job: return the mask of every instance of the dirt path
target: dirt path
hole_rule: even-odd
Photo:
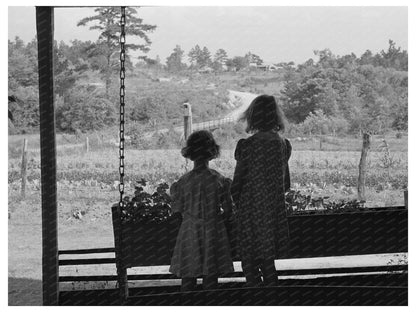
[[[209,124],[209,122],[220,122],[226,119],[237,120],[241,115],[247,108],[251,102],[257,95],[253,93],[236,91],[232,90],[228,90],[229,92],[229,98],[232,104],[236,106],[236,108],[225,116],[221,118],[209,121],[202,122],[198,123],[193,123],[193,129],[204,129],[206,124]],[[181,132],[183,131],[183,126],[178,126],[173,128],[174,131]],[[151,131],[153,132],[148,132],[144,134],[145,138],[151,137],[156,131]],[[166,133],[171,129],[164,128],[157,131],[159,133]]]
[[[232,90],[229,90],[230,95],[229,93],[230,100],[238,101],[242,104],[239,106],[234,110],[225,116],[225,118],[229,118],[238,119],[242,114],[248,107],[254,98],[259,95],[253,93],[236,91]]]

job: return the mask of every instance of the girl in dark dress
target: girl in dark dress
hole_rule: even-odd
[[[172,211],[181,213],[183,218],[171,261],[170,272],[182,278],[182,292],[195,289],[197,277],[203,277],[203,289],[216,288],[219,275],[234,271],[229,240],[224,222],[224,218],[232,212],[232,201],[230,191],[230,180],[225,177],[215,170],[209,168],[208,162],[219,155],[219,148],[210,132],[206,131],[198,131],[191,134],[187,141],[187,146],[182,149],[182,155],[194,161],[194,168],[171,185]]]
[[[277,275],[274,262],[277,256],[282,257],[288,252],[289,232],[285,204],[285,193],[290,187],[288,163],[291,152],[290,142],[279,135],[279,131],[284,131],[283,114],[273,96],[262,95],[255,98],[245,112],[243,118],[247,123],[247,132],[254,133],[251,137],[239,140],[235,152],[236,166],[231,190],[233,199],[236,205],[236,212],[239,244],[243,270],[248,286],[258,286],[263,285],[272,286],[277,285]],[[263,275],[263,283],[260,276]]]

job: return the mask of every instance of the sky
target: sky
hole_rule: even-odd
[[[408,50],[408,9],[404,6],[389,7],[361,6],[348,7],[334,6],[316,6],[312,7],[296,6],[174,6],[140,7],[137,14],[148,24],[157,25],[156,31],[149,34],[152,44],[148,56],[154,58],[158,55],[163,64],[176,45],[180,45],[186,54],[197,44],[201,47],[206,46],[213,55],[219,48],[226,49],[229,57],[245,55],[249,51],[260,56],[266,63],[289,62],[302,63],[314,56],[313,51],[328,48],[336,55],[354,53],[359,57],[368,49],[375,53],[388,48],[388,40],[392,39],[401,48]],[[98,37],[98,33],[85,27],[76,27],[77,22],[84,17],[94,15],[93,8],[82,8],[67,7],[55,9],[55,40],[69,43],[74,39],[95,41]],[[8,39],[13,40],[18,35],[25,43],[35,38],[35,8],[28,6],[8,6]],[[136,42],[137,39],[127,37],[127,41]]]

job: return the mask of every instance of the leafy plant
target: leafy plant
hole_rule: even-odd
[[[164,182],[158,184],[154,193],[150,193],[145,190],[147,183],[146,179],[142,179],[136,182],[134,196],[131,198],[126,195],[123,199],[124,206],[122,212],[122,220],[129,222],[153,222],[160,223],[165,221],[172,215],[171,206],[171,200],[170,196],[167,192],[169,185]]]
[[[338,201],[330,201],[328,196],[312,198],[312,196],[310,195],[301,194],[301,192],[296,190],[291,190],[286,193],[286,208],[288,213],[297,215],[302,214],[308,214],[312,211],[318,211],[321,213],[339,213],[353,211],[358,211],[364,209],[364,201],[353,200],[349,201],[342,200]]]
[[[156,191],[152,192],[145,189],[148,188],[146,179],[142,179],[136,183],[134,195],[131,199],[128,195],[123,199],[124,207],[122,211],[122,220],[129,222],[151,222],[162,223],[172,216],[171,203],[171,197],[167,192],[169,185],[165,182],[157,184]],[[286,195],[286,204],[287,212],[292,215],[309,214],[313,211],[318,211],[321,213],[337,213],[364,210],[364,201],[353,200],[349,201],[342,200],[336,201],[329,201],[329,196],[318,197],[314,198],[310,195],[301,194],[300,190],[290,190]]]
[[[400,160],[395,158],[390,152],[390,149],[388,144],[386,140],[383,137],[382,141],[382,145],[380,146],[382,151],[382,154],[380,158],[381,166],[383,168],[388,169],[388,173],[390,174],[390,169],[394,167],[396,165],[400,163]]]

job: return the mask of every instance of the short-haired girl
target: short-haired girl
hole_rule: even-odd
[[[262,95],[255,98],[245,112],[243,118],[247,123],[246,132],[255,134],[248,138],[239,140],[236,147],[235,156],[237,162],[231,189],[233,199],[236,205],[236,213],[238,228],[238,236],[243,270],[248,286],[277,285],[278,278],[274,263],[276,256],[282,256],[286,254],[288,247],[289,235],[285,204],[285,191],[289,189],[290,183],[288,172],[288,162],[291,152],[290,142],[279,135],[279,131],[284,131],[284,117],[282,112],[273,96]],[[263,282],[260,276],[263,275]]]
[[[203,277],[203,289],[209,289],[216,288],[218,281],[218,275],[234,271],[229,242],[223,218],[231,213],[232,205],[230,190],[231,182],[216,171],[209,168],[209,161],[219,156],[219,148],[210,132],[206,131],[196,131],[189,136],[186,147],[182,148],[182,155],[194,162],[193,170],[185,174],[171,186],[172,210],[181,213],[183,218],[176,242],[170,268],[170,272],[182,278],[181,291],[189,291],[195,289],[197,277]]]

